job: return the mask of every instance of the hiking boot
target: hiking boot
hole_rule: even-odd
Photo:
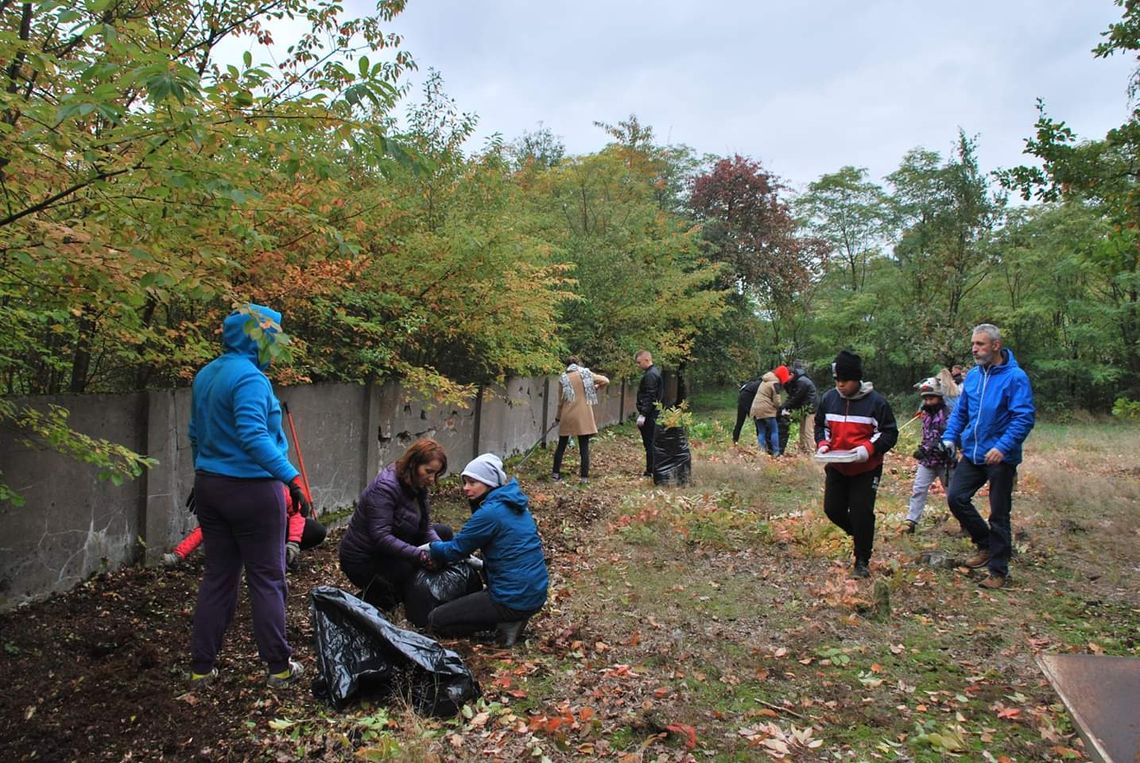
[[[289,662],[289,669],[280,673],[269,674],[267,681],[268,686],[272,688],[285,688],[294,684],[304,672],[304,668],[302,664],[292,659]]]
[[[524,619],[515,621],[497,623],[496,630],[497,644],[501,647],[510,647],[516,644],[528,620]]]
[[[190,677],[190,686],[191,690],[207,687],[217,679],[219,672],[217,668],[213,668],[209,672],[202,674],[191,672]]]
[[[995,590],[1003,588],[1007,585],[1008,580],[1007,576],[991,573],[988,576],[979,582],[979,587],[991,590]]]
[[[915,521],[907,519],[905,522],[905,526],[903,530],[904,534],[915,534],[917,524]]]
[[[970,557],[964,562],[965,566],[971,569],[976,569],[986,566],[990,559],[991,555],[989,549],[979,549],[975,554]]]
[[[853,567],[851,576],[855,578],[868,578],[870,575],[868,563],[865,561],[857,560]]]

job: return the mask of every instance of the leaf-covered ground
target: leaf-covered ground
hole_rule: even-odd
[[[405,707],[358,704],[335,714],[301,687],[273,693],[264,686],[244,598],[220,658],[221,680],[204,692],[185,691],[187,644],[200,561],[172,570],[128,568],[94,578],[71,592],[0,617],[0,739],[6,760],[607,760],[630,761],[749,760],[1085,760],[1071,720],[1033,661],[1037,653],[1068,651],[1140,656],[1140,595],[1134,582],[1140,569],[1140,458],[1132,452],[1138,430],[1118,425],[1039,426],[1031,439],[1013,511],[1018,544],[1010,589],[987,593],[958,562],[971,550],[955,533],[940,494],[932,497],[918,535],[899,534],[913,470],[906,439],[888,460],[881,496],[872,580],[848,580],[849,543],[821,517],[821,470],[804,457],[773,460],[728,444],[722,416],[706,415],[694,438],[694,486],[659,490],[641,478],[640,444],[630,427],[597,438],[591,483],[548,481],[549,453],[540,452],[520,468],[546,542],[552,574],[551,602],[531,623],[527,642],[509,651],[466,641],[446,642],[462,654],[481,684],[485,696],[450,722],[417,717]],[[336,567],[336,530],[325,547],[310,552],[290,587],[289,634],[300,660],[315,668],[306,592],[318,584],[350,586]],[[440,489],[436,516],[459,524],[466,512],[453,485]]]

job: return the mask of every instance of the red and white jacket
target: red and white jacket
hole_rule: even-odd
[[[305,519],[300,513],[299,507],[294,507],[287,487],[283,486],[284,497],[287,513],[287,532],[286,541],[300,544],[305,526]],[[181,558],[185,559],[199,547],[203,539],[201,527],[196,527],[183,538],[172,551]]]
[[[898,437],[898,429],[891,406],[883,396],[873,390],[871,382],[863,382],[858,392],[850,397],[843,397],[834,387],[823,395],[815,415],[815,440],[818,447],[825,444],[832,450],[852,450],[861,446],[866,448],[869,454],[868,461],[856,463],[830,464],[826,467],[848,476],[864,473],[877,468],[882,464],[883,454],[895,445]]]

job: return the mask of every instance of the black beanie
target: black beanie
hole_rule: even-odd
[[[834,378],[839,381],[861,381],[863,372],[862,363],[861,358],[856,354],[847,350],[842,350],[836,357],[832,367]]]

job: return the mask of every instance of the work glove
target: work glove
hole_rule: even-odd
[[[162,564],[167,567],[173,567],[179,565],[183,559],[180,556],[172,552],[166,552],[162,558]]]
[[[287,542],[285,547],[286,561],[288,568],[294,568],[299,561],[301,551],[298,543],[294,542]]]
[[[858,446],[853,451],[856,457],[855,461],[858,463],[866,462],[870,456],[868,449],[864,446]]]
[[[825,443],[820,443],[817,448],[816,453],[820,455],[825,454],[830,451],[830,446]]]
[[[185,503],[186,508],[188,512],[192,513],[196,513],[196,500],[194,488],[192,487],[189,493]]]
[[[293,506],[298,509],[302,517],[308,517],[312,509],[312,505],[306,496],[301,484],[300,477],[298,476],[288,483],[288,489]]]
[[[636,422],[638,428],[642,428],[646,421],[646,417],[643,415],[638,415]]]
[[[944,452],[951,461],[956,460],[957,450],[957,446],[953,441],[947,440],[943,440],[941,444]]]
[[[471,555],[464,561],[471,567],[478,570],[483,568],[484,562],[481,558]]]

